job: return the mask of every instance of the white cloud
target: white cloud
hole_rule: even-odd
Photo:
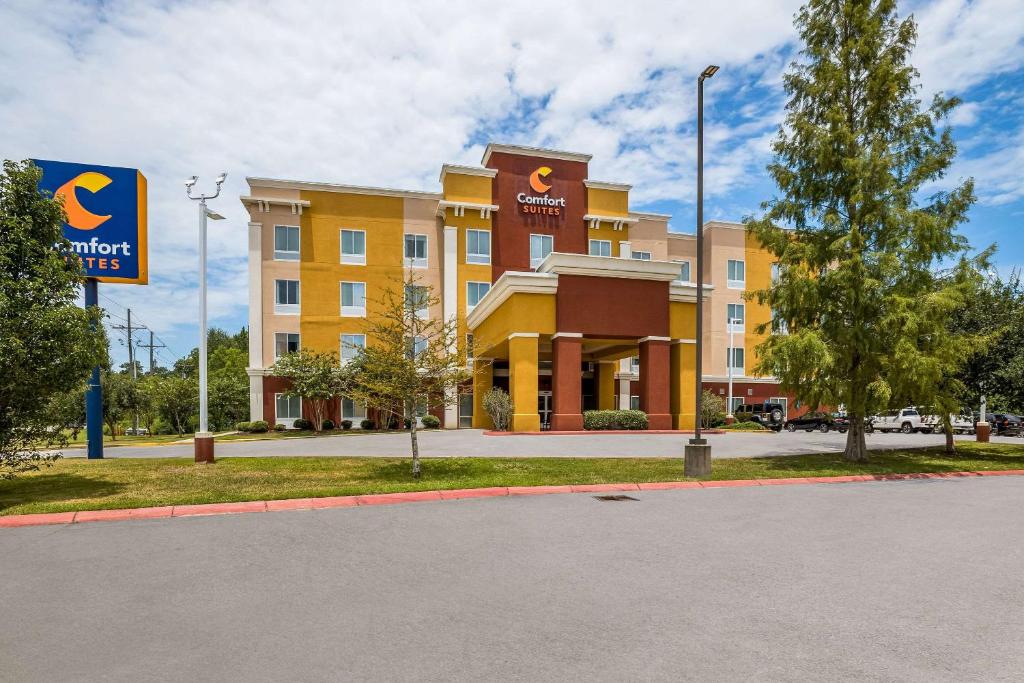
[[[796,37],[791,23],[799,0],[739,0],[725,11],[711,4],[648,2],[559,2],[541,6],[433,0],[401,5],[359,0],[342,3],[225,1],[216,3],[90,2],[15,0],[0,5],[0,147],[5,157],[43,157],[140,167],[150,179],[151,286],[106,288],[162,333],[194,322],[196,307],[195,207],[185,199],[181,180],[197,172],[206,184],[222,169],[231,174],[216,208],[230,219],[210,225],[211,316],[239,321],[245,319],[245,212],[236,197],[246,192],[245,174],[435,190],[438,168],[443,161],[479,162],[481,132],[494,131],[495,139],[591,152],[593,177],[634,183],[634,201],[692,200],[694,167],[694,77],[709,62],[724,68],[707,86],[707,193],[721,198],[763,176],[769,142],[782,115],[780,77]],[[1010,0],[940,1],[917,9],[922,31],[916,58],[927,88],[957,90],[1020,64],[1020,26]],[[739,103],[733,112],[721,105],[726,94]],[[969,107],[960,116],[978,116]]]

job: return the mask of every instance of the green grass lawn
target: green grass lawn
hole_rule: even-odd
[[[217,435],[215,441],[241,441],[287,439],[306,438],[328,436],[354,436],[384,433],[388,432],[361,430],[335,430],[318,432],[293,430],[279,431],[270,431],[262,433],[229,433]],[[123,435],[119,436],[113,441],[109,435],[104,435],[104,447],[163,445],[190,441],[193,435],[190,433],[183,436],[175,435],[129,436]],[[77,439],[70,439],[66,448],[86,448],[86,439],[84,431],[79,434]]]
[[[457,458],[424,460],[422,479],[411,479],[409,458],[282,457],[278,458],[225,458],[212,465],[196,465],[188,459],[158,459],[60,460],[52,467],[0,483],[0,515],[96,509],[113,509],[164,505],[330,496],[407,491],[483,487],[667,481],[683,480],[681,459],[640,458]],[[981,470],[1024,469],[1024,444],[982,444],[958,443],[959,454],[950,458],[937,449],[871,452],[871,462],[859,465],[845,462],[839,454],[824,454],[715,460],[712,478],[717,480]]]

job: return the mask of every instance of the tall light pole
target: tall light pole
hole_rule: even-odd
[[[704,80],[713,76],[720,68],[715,65],[709,65],[697,78],[697,195],[696,218],[696,278],[697,282],[695,372],[696,380],[695,435],[685,447],[684,466],[684,475],[692,477],[708,477],[711,472],[711,457],[710,446],[701,435],[702,391],[703,309],[703,175],[703,88]]]
[[[198,176],[193,176],[185,183],[188,198],[199,202],[199,275],[200,279],[199,332],[199,379],[200,419],[199,428],[194,437],[194,458],[196,463],[212,463],[214,459],[214,445],[213,438],[208,429],[207,347],[207,305],[206,282],[207,242],[207,219],[222,220],[224,216],[208,210],[206,201],[219,196],[223,182],[226,178],[226,173],[221,173],[216,180],[216,192],[211,195],[192,196],[192,190],[198,180]]]
[[[728,319],[729,335],[729,345],[727,361],[728,367],[728,392],[727,419],[730,420],[734,419],[733,412],[733,372],[735,355],[734,336],[734,326],[741,321],[737,318],[730,318]]]

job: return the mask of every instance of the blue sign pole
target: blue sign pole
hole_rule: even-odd
[[[87,455],[88,459],[103,459],[103,414],[102,391],[100,380],[100,370],[98,366],[93,368],[86,393],[86,415]],[[91,278],[85,280],[84,290],[85,308],[98,307],[98,280]]]

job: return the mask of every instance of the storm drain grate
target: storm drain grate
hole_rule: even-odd
[[[593,497],[599,501],[608,502],[636,501],[640,500],[630,496],[621,494],[616,494],[612,495],[598,495]]]

